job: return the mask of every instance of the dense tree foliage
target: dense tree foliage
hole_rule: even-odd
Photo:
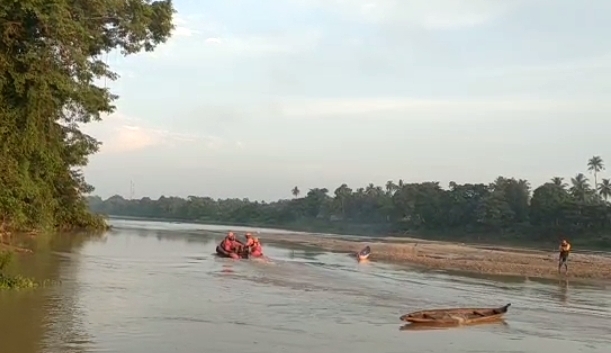
[[[96,212],[113,215],[160,218],[215,223],[289,227],[325,231],[339,225],[356,225],[376,232],[417,233],[430,235],[441,234],[455,236],[476,235],[481,241],[494,240],[505,236],[540,241],[555,241],[561,236],[568,236],[575,241],[601,246],[611,246],[604,234],[611,231],[611,205],[606,201],[611,195],[610,179],[605,179],[595,188],[591,187],[586,177],[580,173],[570,180],[570,185],[557,177],[531,191],[528,181],[500,177],[490,184],[459,184],[452,182],[446,190],[436,182],[410,183],[389,181],[384,187],[372,185],[354,190],[344,183],[331,193],[325,188],[310,189],[303,198],[297,186],[290,191],[295,198],[268,203],[238,199],[216,200],[206,197],[191,196],[186,199],[175,197],[164,197],[154,200],[146,197],[138,200],[127,200],[118,195],[105,200],[90,197],[90,206]],[[601,167],[591,169],[598,173]]]
[[[2,0],[0,5],[0,227],[6,229],[29,230],[52,227],[100,227],[104,225],[101,219],[90,214],[83,195],[92,191],[92,187],[85,182],[80,169],[87,164],[88,156],[98,150],[100,143],[93,138],[81,132],[79,125],[101,119],[101,114],[113,112],[115,96],[106,88],[96,84],[96,80],[118,78],[102,60],[109,51],[120,50],[125,56],[143,50],[150,51],[168,38],[173,27],[171,20],[174,11],[170,0],[152,2],[147,0]]]

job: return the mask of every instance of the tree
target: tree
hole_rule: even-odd
[[[295,198],[299,196],[300,192],[300,190],[296,185],[291,191],[292,194]]]
[[[347,205],[352,195],[352,190],[346,184],[342,184],[334,191],[336,203],[341,213],[342,218],[346,218],[347,215],[346,212]]]
[[[531,224],[541,227],[557,228],[560,224],[560,220],[563,214],[563,210],[571,201],[571,197],[567,191],[562,186],[554,182],[541,185],[534,190],[532,199],[530,203],[530,216]]]
[[[604,245],[611,229],[611,204],[602,200],[611,196],[610,181],[604,178],[598,187],[598,194],[589,187],[587,178],[581,173],[571,179],[571,188],[567,189],[562,178],[556,177],[534,189],[531,198],[530,185],[526,180],[500,176],[490,184],[459,184],[451,181],[446,190],[437,182],[408,183],[398,182],[395,191],[371,183],[353,190],[345,183],[336,188],[330,197],[326,188],[314,188],[309,190],[305,197],[271,202],[261,202],[242,199],[213,200],[209,198],[192,196],[188,198],[164,197],[157,199],[126,200],[118,196],[103,200],[97,197],[90,197],[90,208],[97,212],[117,215],[194,220],[211,223],[278,226],[288,229],[356,234],[379,235],[391,232],[416,234],[423,237],[443,237],[456,240],[476,238],[480,241],[498,242],[500,238],[523,240],[556,241],[558,233],[569,233],[572,238],[581,242]]]
[[[600,196],[604,198],[607,201],[610,196],[611,198],[611,183],[609,179],[602,179],[602,182],[598,185],[597,192],[598,190]]]
[[[553,177],[551,180],[552,183],[557,186],[563,189],[564,189],[568,186],[565,182],[564,184],[564,178],[560,177]]]
[[[590,186],[587,179],[583,173],[579,173],[573,178],[571,178],[572,185],[570,189],[572,196],[582,202],[586,202],[587,198],[591,191]]]
[[[598,185],[597,180],[597,173],[605,169],[603,161],[601,157],[599,156],[593,156],[593,157],[589,159],[587,164],[588,170],[592,172],[594,176],[594,189],[597,189]]]
[[[388,194],[391,195],[395,192],[397,191],[398,187],[392,180],[389,180],[385,185],[385,189]]]
[[[83,196],[94,189],[85,182],[81,170],[88,162],[88,156],[98,151],[100,142],[80,131],[80,125],[101,119],[102,114],[112,113],[115,108],[112,103],[117,97],[106,88],[96,85],[95,79],[106,78],[112,80],[117,78],[103,60],[104,54],[119,49],[126,56],[143,50],[150,51],[168,39],[173,28],[172,17],[174,10],[170,0],[158,1],[57,0],[49,2],[23,0],[0,2],[0,108],[0,214],[11,227],[24,230],[46,227],[103,227],[103,220],[90,214]]]

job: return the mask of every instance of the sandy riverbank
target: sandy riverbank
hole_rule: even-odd
[[[380,238],[373,241],[364,242],[362,238],[352,237],[292,234],[292,235],[261,234],[262,241],[293,243],[321,248],[328,251],[355,252],[361,249],[365,245],[370,245],[372,250],[371,261],[377,261],[402,262],[434,269],[465,271],[474,273],[555,279],[559,277],[557,270],[557,254],[551,248],[549,252],[501,247],[475,246],[445,242],[440,242],[409,238]],[[569,273],[562,278],[573,279],[596,280],[611,280],[611,256],[573,253],[569,259]]]

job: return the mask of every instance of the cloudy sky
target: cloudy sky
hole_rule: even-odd
[[[131,179],[135,184],[135,196],[192,195],[270,199],[290,197],[290,188],[335,187],[344,182],[355,188],[371,182],[382,184],[388,180],[458,182],[487,182],[499,175],[526,178],[536,185],[554,176],[572,177],[576,172],[586,172],[586,160],[594,154],[611,160],[611,20],[611,0],[533,0],[177,0],[176,30],[171,40],[154,52],[125,58],[110,53],[107,61],[122,76],[117,82],[107,83],[119,96],[117,112],[100,123],[89,124],[84,130],[103,141],[102,151],[92,157],[85,173],[100,196],[129,195]]]

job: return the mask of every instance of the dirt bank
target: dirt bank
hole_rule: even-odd
[[[552,249],[548,252],[504,247],[474,246],[445,242],[439,242],[408,238],[381,238],[365,242],[360,237],[350,237],[318,235],[293,235],[260,234],[263,241],[292,243],[318,247],[329,251],[352,252],[358,251],[366,244],[371,246],[372,251],[371,260],[408,263],[434,269],[454,270],[485,274],[505,275],[538,278],[558,278],[557,265],[557,253]],[[575,279],[602,280],[611,280],[611,256],[573,253],[569,259],[569,273],[562,278]]]
[[[0,225],[0,252],[5,252],[26,253],[30,253],[33,251],[13,244],[13,235],[7,231],[3,231],[2,227]]]

